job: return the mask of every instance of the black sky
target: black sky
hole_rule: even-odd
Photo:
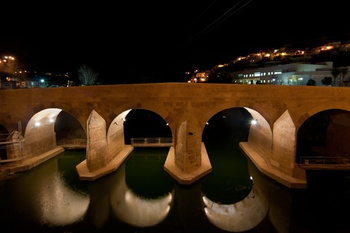
[[[129,1],[121,2],[103,1],[67,2],[59,1],[43,3],[13,3],[1,8],[2,23],[0,29],[0,54],[11,54],[26,62],[29,69],[41,71],[62,72],[68,71],[74,75],[80,64],[87,64],[99,72],[102,79],[107,83],[125,83],[155,77],[157,81],[180,81],[183,71],[198,68],[208,68],[218,63],[226,62],[240,55],[244,55],[261,49],[281,46],[288,44],[306,41],[310,39],[321,39],[326,43],[331,41],[348,39],[350,28],[346,1],[308,1],[244,0],[240,1],[228,0],[171,0],[167,1]]]

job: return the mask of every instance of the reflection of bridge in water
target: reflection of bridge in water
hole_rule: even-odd
[[[169,147],[173,146],[173,139],[170,137],[148,137],[144,138],[131,138],[131,145],[134,147]]]

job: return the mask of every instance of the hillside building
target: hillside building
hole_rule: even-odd
[[[230,74],[233,83],[238,84],[265,84],[288,85],[306,85],[309,79],[313,79],[316,83],[316,85],[322,85],[322,79],[326,77],[332,77],[333,62],[326,62],[322,64],[314,64],[292,63],[272,66],[253,68],[235,72],[231,72]]]

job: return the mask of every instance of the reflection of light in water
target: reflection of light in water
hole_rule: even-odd
[[[112,206],[115,213],[118,219],[129,224],[133,226],[142,227],[147,227],[156,225],[163,221],[168,214],[170,210],[170,205],[173,199],[172,193],[169,193],[166,195],[157,199],[148,199],[142,198],[136,195],[125,185],[124,196],[117,196],[115,201],[112,202]]]
[[[138,196],[126,185],[125,176],[125,164],[119,168],[112,187],[110,194],[110,203],[113,211],[117,219],[126,223],[133,226],[140,227],[147,227],[156,225],[160,223],[165,219],[169,212],[171,208],[171,204],[173,200],[173,191],[166,194],[165,195],[155,199],[149,199]]]
[[[42,215],[42,223],[57,226],[69,225],[82,219],[84,216],[88,208],[90,200],[89,196],[75,192],[65,185],[64,181],[59,176],[55,176],[41,191],[40,197],[41,201],[40,200]]]
[[[203,201],[206,206],[204,209],[205,213],[208,218],[210,222],[219,228],[228,231],[235,232],[246,231],[251,229],[258,225],[262,221],[266,215],[268,210],[268,205],[264,198],[260,195],[262,195],[254,185],[253,188],[246,198],[241,201],[234,204],[227,204],[225,205],[216,203],[212,201],[205,196],[202,197]]]

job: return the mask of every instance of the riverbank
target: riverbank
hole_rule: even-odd
[[[31,169],[43,163],[61,153],[64,152],[64,148],[60,146],[56,146],[56,147],[40,155],[21,160],[16,162],[6,163],[1,165],[0,168],[0,179],[5,179],[7,175],[8,176],[16,173],[26,171]]]
[[[299,179],[291,176],[285,173],[269,164],[246,142],[240,142],[240,147],[251,161],[252,161],[259,170],[262,173],[266,175],[276,181],[280,183],[289,188],[292,188],[303,189],[307,188],[307,183],[306,178],[304,179]]]

